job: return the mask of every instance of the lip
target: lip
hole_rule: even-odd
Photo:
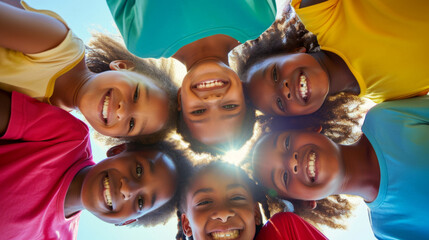
[[[229,80],[219,79],[208,79],[206,80],[200,81],[191,85],[191,89],[194,91],[209,91],[226,88],[230,85],[230,81]],[[201,87],[201,85],[209,85],[211,84],[214,86],[207,86]],[[219,83],[221,84],[223,85],[219,85]],[[218,86],[215,85],[217,84]]]
[[[101,121],[104,125],[108,125],[110,121],[111,117],[112,101],[112,89],[110,89],[101,97],[100,102],[98,106],[99,117]],[[103,116],[103,112],[104,102],[106,98],[107,97],[109,97],[110,98],[108,108],[107,119],[105,120]]]
[[[100,183],[100,188],[99,195],[100,201],[98,202],[101,202],[103,207],[105,211],[110,212],[112,211],[108,205],[106,203],[104,196],[104,189],[105,191],[104,184],[104,179],[105,177],[109,177],[108,172],[103,172],[105,173],[101,174]],[[112,207],[113,209],[113,205],[112,203]]]
[[[238,230],[239,232],[238,237],[233,239],[239,239],[244,229],[245,228],[232,226],[226,225],[223,226],[217,226],[213,229],[212,229],[207,232],[207,236],[210,236],[208,237],[213,238],[212,235],[212,233],[219,232],[224,232]]]
[[[313,184],[317,183],[318,178],[318,174],[320,166],[319,161],[319,156],[317,152],[312,149],[308,149],[305,154],[304,157],[304,164],[305,164],[303,169],[305,169],[305,177],[309,184]],[[309,167],[310,157],[313,152],[315,154],[315,158],[314,169],[315,174],[314,178],[310,177],[310,172]],[[315,180],[312,180],[313,179]]]
[[[295,96],[299,101],[302,105],[306,105],[309,101],[311,97],[311,87],[308,75],[306,74],[301,70],[300,70],[297,75],[297,78],[295,78],[294,90]],[[307,81],[307,87],[308,91],[307,99],[304,99],[302,95],[301,96],[300,85],[300,76],[303,75],[306,77]]]

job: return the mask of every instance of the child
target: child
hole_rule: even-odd
[[[162,77],[161,81],[166,82],[166,75],[154,67],[146,68],[151,64],[146,64],[126,51],[123,47],[113,41],[106,41],[114,48],[107,49],[101,44],[93,43],[101,47],[90,52],[90,58],[85,60],[85,46],[79,38],[75,37],[61,18],[51,11],[31,9],[26,3],[22,2],[24,10],[4,3],[0,3],[0,10],[1,22],[8,23],[0,25],[0,56],[2,60],[0,64],[0,88],[7,91],[18,91],[66,110],[79,109],[94,129],[104,135],[118,137],[145,135],[158,132],[171,126],[170,118],[174,118],[167,109],[175,110],[170,106],[176,92],[175,88],[165,88],[164,83],[158,83],[156,77]],[[112,56],[122,56],[122,59],[111,59]]]
[[[424,239],[429,233],[426,222],[428,212],[426,206],[429,193],[426,180],[429,172],[428,154],[429,120],[429,95],[421,97],[387,102],[380,104],[369,111],[362,128],[363,134],[360,140],[352,145],[338,145],[319,133],[308,131],[296,131],[276,132],[268,135],[259,140],[256,146],[253,160],[254,168],[258,177],[263,185],[274,190],[283,198],[306,200],[317,209],[313,200],[321,199],[334,194],[348,194],[360,196],[366,201],[370,209],[370,215],[374,234],[379,239]]]
[[[252,102],[256,108],[269,115],[280,116],[291,116],[312,114],[328,101],[328,97],[343,92],[356,96],[366,97],[377,103],[389,100],[400,99],[426,94],[429,88],[429,73],[426,69],[427,47],[429,20],[425,7],[415,8],[420,5],[427,6],[427,2],[421,1],[412,5],[406,4],[402,1],[345,1],[339,0],[317,1],[298,1],[292,1],[292,5],[308,30],[316,34],[322,51],[313,52],[316,41],[312,46],[306,42],[309,40],[301,23],[299,27],[288,25],[286,32],[278,32],[283,22],[276,22],[272,30],[244,49],[242,58],[238,63],[242,78]],[[290,8],[291,22],[299,21]]]
[[[178,214],[179,220],[179,231],[176,239],[184,239],[183,234],[192,239],[198,240],[203,239],[236,239],[251,240],[255,238],[256,231],[262,224],[261,214],[258,204],[264,197],[263,193],[257,187],[253,181],[249,179],[245,172],[238,167],[226,163],[218,162],[213,162],[209,164],[201,167],[189,178],[189,182],[185,185],[181,195]],[[301,219],[297,216],[291,213],[281,213],[273,217],[267,225],[263,227],[260,234],[256,239],[326,239],[323,235],[312,226]]]
[[[137,224],[155,224],[166,220],[173,212],[176,197],[176,188],[180,186],[179,175],[187,175],[189,164],[180,152],[174,151],[169,145],[161,144],[143,146],[130,143],[111,148],[108,152],[108,158],[95,165],[92,159],[87,125],[62,110],[13,91],[8,109],[4,101],[1,105],[1,123],[2,135],[0,139],[0,193],[2,197],[0,207],[0,229],[4,239],[75,239],[76,235],[80,211],[86,209],[105,222],[123,225],[139,220]],[[1,100],[5,100],[5,93],[1,92]]]
[[[271,25],[275,18],[276,12],[276,5],[274,0],[220,1],[204,1],[188,0],[163,2],[157,1],[107,1],[112,14],[129,50],[140,57],[172,57],[182,62],[186,67],[188,71],[182,82],[182,86],[179,91],[179,115],[178,132],[191,144],[191,148],[198,152],[208,151],[214,153],[240,147],[252,136],[255,119],[255,110],[246,103],[243,95],[242,84],[238,76],[229,66],[228,53],[241,42],[256,38]]]

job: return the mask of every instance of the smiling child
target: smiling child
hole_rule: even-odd
[[[24,1],[21,6],[16,0],[14,6],[0,2],[0,10],[1,22],[9,23],[0,25],[0,56],[2,60],[0,66],[0,89],[8,91],[17,91],[59,107],[67,111],[75,109],[79,110],[94,129],[104,135],[115,137],[128,137],[152,134],[172,127],[173,123],[169,118],[175,118],[177,105],[176,98],[177,89],[173,87],[164,87],[169,79],[165,73],[153,66],[134,56],[118,43],[106,36],[99,35],[93,42],[88,58],[85,58],[85,47],[81,39],[74,36],[61,17],[52,11],[32,9]],[[111,57],[122,57],[115,59]]]
[[[429,95],[410,99],[393,101],[382,103],[371,109],[368,113],[362,128],[363,134],[360,140],[352,145],[338,145],[317,131],[297,131],[275,132],[267,135],[260,139],[256,146],[253,161],[255,171],[262,184],[278,193],[282,198],[291,199],[307,200],[317,209],[314,201],[338,194],[348,194],[360,196],[366,201],[369,208],[372,226],[375,236],[379,239],[424,239],[429,233],[426,222],[428,212],[426,207],[429,194],[426,181],[429,170],[428,154],[429,120]]]
[[[179,93],[179,115],[178,131],[186,141],[191,143],[190,147],[195,151],[200,152],[208,151],[213,153],[227,151],[231,148],[239,148],[252,136],[255,119],[255,113],[254,108],[247,104],[243,95],[242,84],[237,74],[230,68],[228,60],[228,53],[239,44],[251,39],[255,39],[271,25],[276,15],[276,4],[274,0],[218,1],[202,1],[194,0],[161,2],[157,1],[106,1],[129,50],[137,56],[148,58],[173,57],[183,63],[186,67],[188,72],[184,78]]]
[[[429,36],[425,30],[429,28],[429,19],[424,7],[416,9],[415,6],[427,6],[426,1],[420,1],[412,5],[406,4],[402,1],[348,1],[338,0],[316,1],[299,0],[292,1],[292,5],[302,21],[302,24],[290,6],[285,20],[274,22],[272,29],[252,44],[247,45],[238,61],[240,76],[245,83],[248,95],[257,109],[268,115],[275,116],[292,116],[313,114],[327,102],[331,101],[328,97],[343,93],[368,98],[377,103],[390,100],[409,98],[425,94],[429,91],[429,74],[425,66],[428,51],[426,41]],[[306,28],[316,35],[317,39],[310,37]],[[320,45],[321,51],[317,51],[317,41]],[[312,40],[313,44],[308,44],[308,40]]]
[[[111,148],[108,152],[108,158],[96,164],[92,161],[88,129],[85,124],[68,113],[58,108],[16,92],[8,93],[0,91],[1,103],[0,173],[0,192],[3,197],[0,203],[2,215],[0,222],[2,237],[9,239],[75,239],[80,212],[85,209],[104,221],[122,226],[138,220],[137,224],[155,224],[166,220],[174,212],[176,189],[181,183],[181,179],[186,179],[189,164],[184,156],[166,143],[147,145],[128,143]],[[181,173],[185,177],[178,178]]]
[[[239,240],[253,240],[262,225],[262,217],[258,202],[263,202],[265,198],[264,193],[247,175],[241,168],[222,162],[213,162],[207,165],[200,166],[190,178],[182,191],[178,214],[180,221],[179,226],[183,227],[180,229],[176,239],[184,239],[183,234],[191,239],[198,240],[206,239],[215,240],[230,240],[234,239]],[[292,213],[282,213],[274,216],[262,229],[258,239],[292,239],[296,240],[313,239],[326,239],[323,235],[312,226]]]

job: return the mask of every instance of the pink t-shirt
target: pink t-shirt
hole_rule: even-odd
[[[288,212],[284,212],[282,213],[278,213],[271,217],[268,221],[262,228],[258,234],[255,240],[328,240],[325,236],[313,226],[298,216],[292,213]]]
[[[76,174],[82,169],[93,164],[87,125],[65,111],[16,92],[12,92],[12,98],[10,123],[4,136],[0,138],[0,235],[2,239],[76,239],[79,217],[79,213],[69,218],[64,218],[64,201],[69,185]]]

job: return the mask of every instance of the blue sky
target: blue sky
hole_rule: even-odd
[[[86,42],[89,40],[91,31],[99,31],[109,33],[117,34],[118,32],[106,4],[104,0],[79,0],[67,1],[45,0],[27,0],[30,6],[40,9],[48,9],[57,12],[68,24],[75,34],[81,38]],[[89,239],[93,240],[138,239],[174,239],[177,229],[177,223],[175,218],[171,219],[165,226],[159,226],[151,228],[137,228],[117,227],[103,222],[85,210],[81,215],[78,234],[78,240],[84,240]],[[375,239],[372,234],[369,224],[367,211],[364,204],[360,204],[354,216],[349,219],[349,226],[348,230],[331,230],[324,232],[330,239],[369,239]],[[105,157],[104,153],[107,148],[93,141],[94,160],[99,161]]]

